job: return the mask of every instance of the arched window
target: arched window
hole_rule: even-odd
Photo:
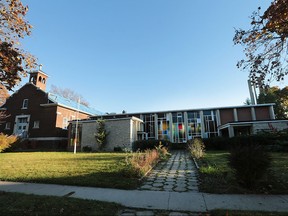
[[[41,82],[42,81],[42,77],[40,76],[39,75],[38,81]]]
[[[44,77],[42,80],[43,85],[44,83],[45,85],[46,80]]]

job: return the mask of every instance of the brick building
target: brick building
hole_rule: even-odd
[[[39,70],[40,71],[31,72],[30,75],[29,82],[22,87],[8,98],[5,103],[1,106],[0,110],[6,112],[7,118],[2,120],[0,127],[0,132],[10,135],[14,134],[19,136],[26,140],[26,143],[36,148],[41,142],[41,146],[52,146],[56,147],[60,145],[67,145],[67,128],[70,120],[76,119],[77,116],[80,119],[84,119],[94,115],[101,114],[100,112],[83,105],[79,105],[75,102],[58,95],[52,93],[46,92],[46,84],[48,76],[43,71]]]

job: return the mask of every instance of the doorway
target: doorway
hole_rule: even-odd
[[[19,116],[16,116],[15,123],[16,121],[14,128],[14,134],[20,136],[22,138],[27,138],[28,136],[29,123],[30,115],[23,115]]]

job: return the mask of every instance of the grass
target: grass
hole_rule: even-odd
[[[26,153],[0,153],[0,180],[12,181],[29,182],[45,183],[69,185],[100,187],[110,188],[131,189],[135,189],[139,183],[138,179],[126,176],[125,176],[123,171],[126,166],[125,161],[126,153],[80,153],[74,154],[70,152],[30,152]]]
[[[230,153],[222,151],[207,151],[205,157],[198,161],[200,166],[199,179],[200,177],[200,191],[204,192],[215,193],[245,193],[268,194],[288,194],[288,153],[271,153],[272,157],[272,165],[270,169],[268,174],[262,180],[258,182],[257,186],[251,190],[245,189],[239,186],[233,173],[233,172],[228,165],[227,155]]]
[[[0,192],[0,215],[36,215],[116,215],[123,207],[117,204],[97,201],[85,200],[78,199],[74,198],[58,197],[45,196],[31,195],[27,195],[16,193],[10,193]]]

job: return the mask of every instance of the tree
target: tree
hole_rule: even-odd
[[[287,119],[288,117],[288,86],[282,89],[276,86],[274,86],[272,87],[261,90],[257,100],[258,104],[273,103],[275,103],[274,110],[276,119]]]
[[[51,85],[51,87],[50,92],[53,93],[60,95],[64,97],[73,101],[79,102],[78,101],[80,98],[80,102],[82,105],[89,106],[89,105],[88,101],[84,99],[82,95],[79,94],[74,92],[73,90],[66,88],[63,89],[54,85]]]
[[[99,149],[103,149],[105,147],[106,141],[108,134],[105,128],[105,120],[101,119],[98,119],[97,122],[98,126],[97,131],[97,133],[95,133],[95,137],[97,142],[99,145]]]
[[[30,53],[26,52],[21,48],[20,39],[24,39],[25,37],[30,35],[32,27],[29,23],[25,18],[28,11],[28,7],[23,5],[20,0],[1,0],[0,5],[0,83],[4,86],[10,91],[15,85],[21,81],[21,77],[26,76],[28,71],[36,66],[36,59]]]
[[[250,70],[249,79],[258,86],[268,86],[273,80],[279,81],[284,80],[284,76],[288,74],[287,50],[288,46],[287,42],[288,30],[288,0],[274,0],[268,8],[262,15],[260,6],[257,11],[253,12],[251,19],[251,29],[247,30],[237,29],[233,38],[234,44],[239,44],[243,46],[246,59],[240,60],[237,64],[238,68]]]
[[[252,103],[251,104],[251,99],[250,98],[246,98],[245,102],[242,104],[247,105],[251,105]]]
[[[0,82],[0,106],[1,106],[5,103],[7,98],[10,96],[8,90],[4,87],[6,86],[3,86]]]

